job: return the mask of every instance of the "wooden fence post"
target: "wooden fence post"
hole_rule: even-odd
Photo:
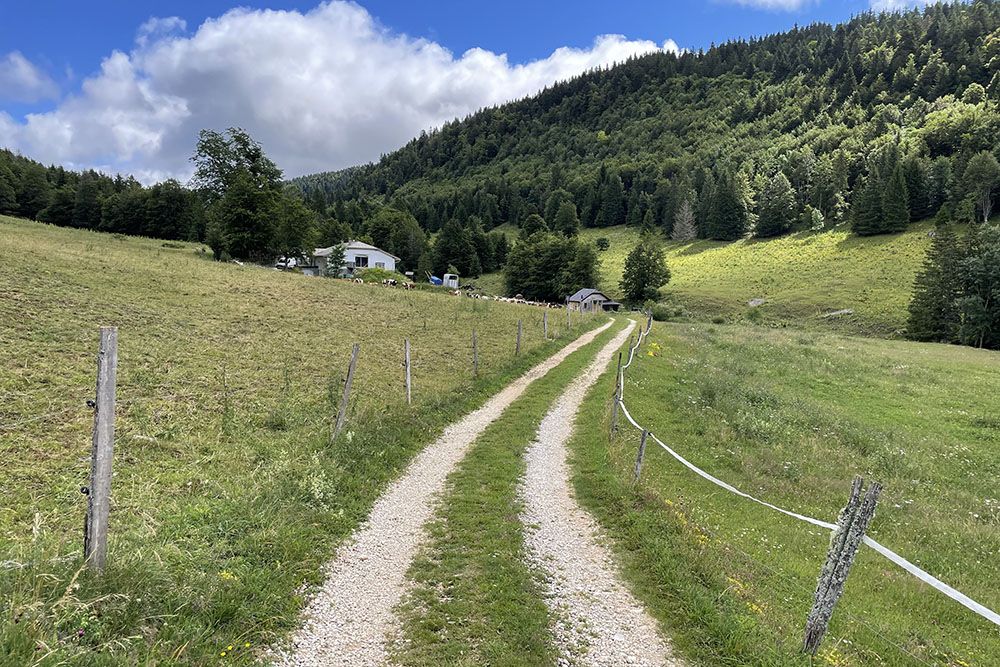
[[[616,432],[618,419],[619,405],[621,394],[621,388],[620,384],[621,378],[622,354],[620,350],[618,357],[618,361],[615,379],[615,389],[613,397],[613,401],[611,421],[611,426],[609,435],[609,439],[613,439]]]
[[[352,384],[360,349],[360,345],[356,342],[353,346],[351,359],[345,384],[331,441],[336,439],[343,427],[346,415]]]
[[[566,310],[567,320],[566,324],[568,333],[572,327],[571,320],[571,310],[569,305],[567,302]]]
[[[842,593],[856,554],[874,513],[882,487],[878,482],[871,482],[862,500],[861,493],[863,482],[862,477],[856,477],[853,482],[851,495],[846,506],[839,516],[836,529],[833,533],[826,561],[820,573],[811,610],[807,618],[803,652],[815,655],[826,632],[835,607]]]
[[[104,571],[106,562],[108,525],[109,519],[116,406],[117,343],[117,327],[101,327],[99,350],[97,362],[98,369],[93,433],[90,484],[87,490],[88,506],[85,520],[84,557],[89,567],[98,572]]]
[[[634,468],[633,484],[637,484],[640,478],[643,463],[647,440],[650,431],[643,429],[640,443]]]
[[[647,336],[651,330],[653,319],[653,317],[651,311],[648,315],[647,325],[646,332]]]
[[[472,334],[472,346],[473,362],[474,376],[478,378],[478,354],[477,337],[477,333],[475,329],[473,329]]]
[[[547,310],[543,312],[543,331],[544,339],[548,341],[548,329],[547,314]]]
[[[519,355],[521,351],[522,329],[522,321],[520,318],[517,322],[516,347],[515,354]]]
[[[411,388],[412,390],[411,377],[411,355],[410,340],[405,338],[404,351],[405,377],[406,398],[408,405],[412,403]]]

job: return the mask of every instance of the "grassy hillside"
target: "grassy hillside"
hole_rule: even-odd
[[[730,319],[744,317],[754,309],[762,319],[874,335],[891,335],[905,326],[913,280],[920,267],[930,240],[931,223],[919,223],[903,234],[861,238],[841,229],[820,233],[805,232],[770,240],[747,240],[729,244],[703,240],[689,244],[668,243],[668,262],[672,272],[671,282],[660,291],[665,298],[704,318],[720,316]],[[586,238],[608,237],[611,242],[609,250],[600,254],[604,286],[616,295],[626,256],[639,240],[639,232],[633,228],[619,227],[605,230],[583,230]],[[841,310],[854,310],[853,315],[824,318],[825,314]],[[748,301],[760,298],[767,300],[764,305],[751,310]]]
[[[626,401],[635,418],[697,466],[755,496],[788,509],[832,522],[845,502],[855,473],[883,482],[886,487],[870,532],[880,542],[996,611],[1000,605],[1000,503],[997,499],[999,433],[995,398],[1000,390],[1000,354],[966,348],[791,332],[760,327],[660,324],[627,374]],[[811,664],[797,652],[815,584],[829,541],[828,533],[732,495],[693,474],[655,445],[648,450],[640,487],[629,485],[639,433],[627,426],[608,447],[606,403],[614,382],[611,372],[591,394],[574,444],[578,494],[616,538],[634,584],[682,647],[710,664],[759,665]],[[1000,652],[1000,637],[995,626],[926,586],[863,547],[817,665],[994,665]]]
[[[419,292],[405,292],[209,261],[197,246],[58,228],[0,217],[0,395],[0,485],[6,490],[0,520],[0,654],[21,665],[43,658],[47,664],[207,664],[224,651],[239,665],[297,621],[303,583],[315,582],[332,546],[355,527],[383,486],[444,424],[476,405],[508,379],[567,341],[542,342],[541,310]],[[101,581],[79,572],[84,496],[78,491],[88,480],[92,415],[85,402],[93,397],[97,330],[100,325],[119,326],[118,412],[109,569]],[[330,445],[329,426],[353,341],[362,343],[348,433]],[[413,342],[414,407],[405,406],[401,361],[406,336]],[[481,379],[472,379],[470,337],[474,326],[478,332]],[[524,320],[524,354],[514,360],[516,320]]]

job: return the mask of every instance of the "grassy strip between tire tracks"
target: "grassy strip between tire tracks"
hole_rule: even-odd
[[[527,564],[517,485],[525,470],[523,454],[535,437],[540,421],[557,398],[622,326],[619,322],[535,383],[479,438],[461,465],[449,478],[449,489],[442,501],[438,517],[430,528],[431,538],[410,570],[416,588],[401,610],[404,634],[395,645],[395,659],[403,665],[536,665],[555,664],[557,654],[549,632],[550,617],[542,597],[538,574]]]

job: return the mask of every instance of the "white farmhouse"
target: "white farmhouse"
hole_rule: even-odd
[[[343,244],[344,252],[344,263],[340,268],[340,275],[352,276],[356,270],[368,268],[377,268],[395,272],[399,258],[370,244],[358,241],[349,241]],[[335,247],[316,248],[312,256],[319,275],[326,275],[329,256],[334,253]]]

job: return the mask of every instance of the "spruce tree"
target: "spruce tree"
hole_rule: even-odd
[[[731,241],[740,239],[747,233],[748,213],[745,195],[741,190],[737,175],[727,174],[718,180],[714,202],[708,222],[708,237],[716,240]]]
[[[761,193],[759,218],[755,233],[757,237],[765,238],[777,236],[788,232],[794,224],[796,217],[796,209],[795,194],[787,177],[780,170],[767,184]]]
[[[859,191],[855,193],[855,200],[852,205],[853,223],[853,230],[860,236],[869,236],[884,233],[885,228],[882,213],[882,198],[879,179],[875,173],[870,173],[862,185]]]
[[[957,302],[961,292],[960,266],[961,256],[958,240],[949,227],[942,226],[937,229],[931,246],[928,250],[921,270],[916,279],[913,295],[909,308],[908,336],[916,340],[950,342],[955,339],[958,319]]]
[[[620,177],[615,172],[610,172],[601,193],[601,206],[596,224],[599,227],[606,227],[624,224],[625,220],[625,201],[624,188]]]
[[[885,232],[890,233],[905,231],[910,221],[909,197],[902,163],[896,165],[887,183],[882,199],[883,228]]]

